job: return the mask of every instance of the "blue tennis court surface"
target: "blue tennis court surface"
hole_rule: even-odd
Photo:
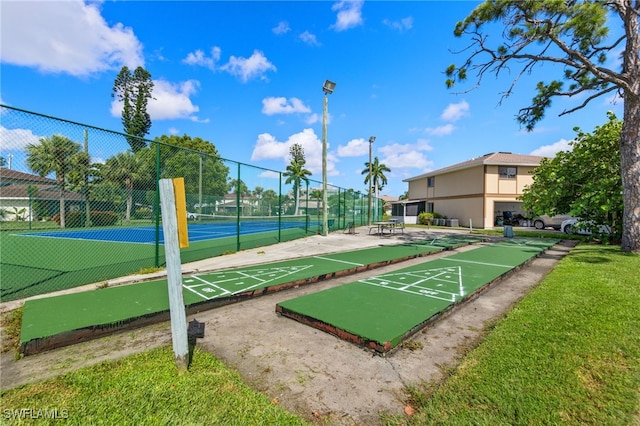
[[[160,244],[164,243],[162,225],[157,230],[155,226],[142,226],[142,227],[86,229],[80,229],[25,233],[19,235],[29,236],[98,241],[151,244],[155,244],[157,232]],[[188,237],[190,242],[202,241],[233,236],[238,234],[245,235],[276,231],[279,229],[308,228],[312,229],[319,224],[315,222],[310,223],[290,222],[285,221],[279,222],[275,217],[273,221],[247,222],[240,222],[239,227],[237,223],[188,223]]]

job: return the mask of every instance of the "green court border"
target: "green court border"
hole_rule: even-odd
[[[98,337],[118,331],[142,326],[168,319],[169,305],[166,279],[107,288],[92,291],[28,300],[24,305],[20,342],[22,353],[26,355]],[[183,290],[185,304],[190,314],[281,290],[366,270],[482,241],[482,237],[468,236],[454,236],[394,245],[388,245],[354,251],[341,252],[230,269],[226,272],[241,271],[260,267],[283,268],[314,262],[316,266],[233,295],[206,300]],[[220,273],[220,271],[196,274],[204,279],[209,275]]]
[[[22,235],[33,231],[10,232],[0,232],[0,246],[2,250],[0,261],[0,300],[3,302],[15,300],[103,281],[135,273],[142,269],[156,266],[156,245],[152,244],[90,240],[80,240]],[[187,263],[238,251],[238,240],[236,235],[214,239],[192,242],[189,247],[181,250],[181,261]],[[240,250],[244,250],[276,244],[310,235],[300,228],[278,230],[240,236]],[[164,250],[162,245],[157,259],[160,265],[165,265]]]
[[[464,294],[454,300],[443,300],[441,294],[434,290],[431,296],[416,295],[405,291],[400,291],[394,286],[373,286],[366,283],[369,279],[361,280],[278,303],[275,308],[277,313],[331,334],[361,346],[369,348],[380,354],[385,354],[395,348],[412,335],[456,306],[474,298],[491,285],[539,255],[559,241],[556,240],[530,240],[518,238],[430,261],[395,271],[387,276],[404,274],[408,277],[414,277],[427,270],[433,271],[451,269],[455,264],[463,275]],[[385,282],[384,274],[376,277]]]

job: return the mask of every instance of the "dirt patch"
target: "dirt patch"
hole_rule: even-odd
[[[400,268],[471,248],[431,256],[281,292],[191,315],[188,319],[195,319],[206,324],[205,337],[198,340],[198,346],[212,353],[240,372],[246,382],[280,403],[283,407],[308,419],[334,425],[375,425],[380,423],[380,413],[401,414],[406,406],[406,386],[438,382],[459,362],[461,356],[480,342],[488,326],[492,325],[545,276],[570,249],[572,244],[558,244],[478,297],[456,308],[446,317],[417,333],[403,346],[383,357],[335,337],[276,314],[275,306],[278,302]],[[41,380],[106,360],[115,359],[171,343],[170,327],[167,322],[16,360],[13,353],[3,353],[1,357],[1,383],[3,389]]]

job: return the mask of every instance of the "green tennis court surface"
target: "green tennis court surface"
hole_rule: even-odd
[[[473,296],[503,275],[526,262],[557,242],[550,240],[513,239],[508,241],[449,256],[385,274],[372,277],[279,303],[276,306],[276,312],[380,353],[385,353],[396,347],[405,339],[425,326],[428,322],[459,303]]]
[[[480,241],[480,237],[454,236],[399,245],[384,246],[348,252],[336,253],[214,272],[183,276],[183,292],[185,304],[190,312],[206,309],[246,299],[282,289],[384,265]],[[123,328],[143,325],[168,318],[169,304],[166,279],[27,301],[24,306],[21,334],[21,342],[23,353],[28,354],[100,336]]]

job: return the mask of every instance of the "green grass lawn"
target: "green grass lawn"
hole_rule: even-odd
[[[24,420],[24,424],[59,424],[61,420],[70,425],[166,425],[170,424],[191,425],[300,425],[307,424],[302,419],[288,412],[261,393],[255,391],[243,382],[237,371],[227,367],[213,356],[196,348],[189,372],[178,375],[171,347],[163,347],[115,361],[88,367],[63,376],[3,393],[0,414],[3,420],[11,420],[12,415],[19,416],[20,409],[32,409]],[[58,417],[46,420],[44,410]],[[38,410],[43,410],[41,418],[31,419],[38,416]]]
[[[621,253],[618,247],[583,244],[577,247],[525,298],[489,332],[481,344],[467,356],[441,385],[413,383],[408,391],[417,412],[411,417],[382,417],[384,424],[435,425],[552,425],[631,425],[640,423],[640,277],[640,256]],[[263,395],[244,384],[238,374],[211,355],[197,349],[189,373],[177,375],[171,348],[165,347],[116,361],[106,362],[39,383],[25,386],[2,393],[0,414],[4,416],[22,408],[57,409],[68,417],[67,424],[151,425],[164,424],[287,425],[305,423],[302,419],[286,412]]]
[[[477,424],[482,425],[553,425],[626,425],[639,423],[640,383],[640,256],[621,253],[618,247],[608,246],[580,245],[569,254],[540,285],[516,306],[486,337],[482,344],[468,355],[447,380],[438,387],[428,384],[412,387],[411,392],[418,413],[410,418],[388,418],[388,424],[443,425]]]

